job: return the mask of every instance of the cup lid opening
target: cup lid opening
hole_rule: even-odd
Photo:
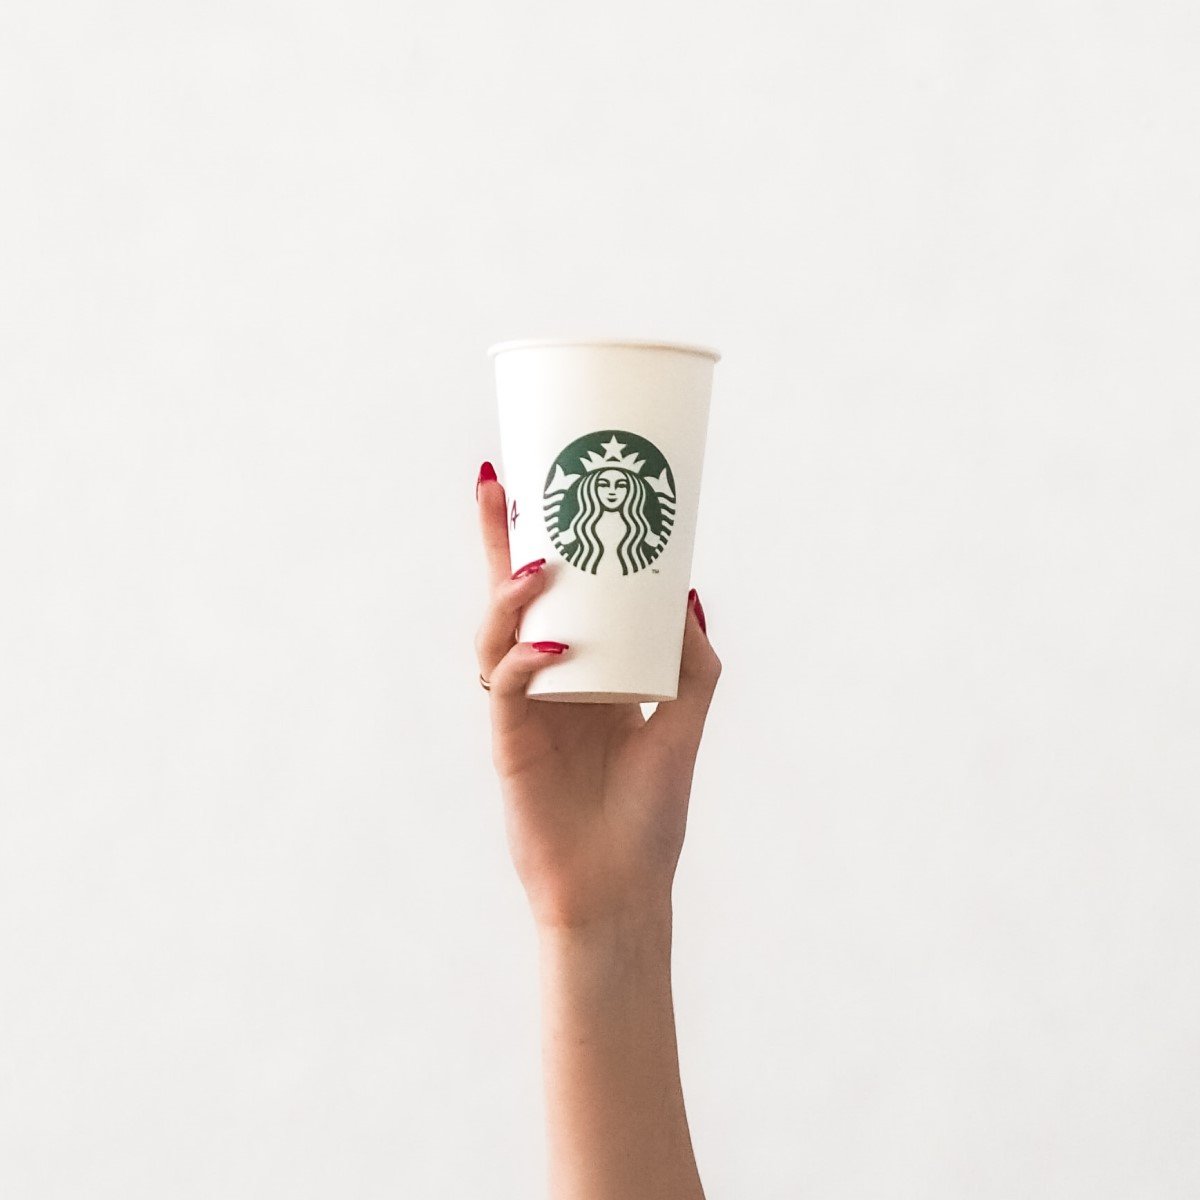
[[[720,354],[714,349],[695,344],[643,339],[564,337],[560,338],[529,338],[504,341],[491,346],[486,353],[491,357],[513,350],[533,348],[579,346],[623,347],[668,350],[694,354],[711,359],[714,363],[720,360]]]

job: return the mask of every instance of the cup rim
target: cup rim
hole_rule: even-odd
[[[536,348],[579,346],[620,347],[667,350],[693,354],[709,358],[715,363],[720,360],[720,353],[712,348],[690,343],[642,339],[571,337],[553,338],[528,338],[503,341],[490,346],[487,352],[490,358],[512,350]]]

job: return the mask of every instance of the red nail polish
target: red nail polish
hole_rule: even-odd
[[[568,644],[552,641],[539,641],[531,644],[534,649],[540,652],[547,653],[561,654],[565,649],[569,648]]]
[[[478,501],[479,488],[480,484],[485,481],[495,481],[497,477],[494,467],[490,462],[485,460],[481,465],[475,489],[476,498]]]
[[[546,558],[540,558],[524,565],[514,572],[511,578],[515,580],[539,571],[546,562]]]
[[[698,621],[703,632],[707,635],[707,628],[705,614],[696,589],[692,588],[689,593],[689,601],[695,610]]]

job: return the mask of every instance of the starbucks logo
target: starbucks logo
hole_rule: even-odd
[[[673,528],[676,505],[674,479],[662,453],[649,440],[628,431],[601,430],[578,438],[559,453],[548,475],[543,498],[544,517],[551,540],[567,562],[592,574],[631,574],[646,568],[662,553]]]

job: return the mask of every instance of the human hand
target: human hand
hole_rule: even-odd
[[[638,703],[606,704],[538,701],[524,695],[529,678],[554,653],[571,653],[563,643],[517,643],[516,632],[521,610],[552,583],[543,560],[511,573],[505,490],[486,463],[476,486],[491,599],[474,641],[481,673],[489,681],[493,764],[501,782],[510,852],[539,928],[576,928],[640,918],[670,908],[671,885],[683,842],[695,760],[709,707],[722,667],[707,637],[705,620],[696,591],[689,592],[678,699],[661,703],[647,720]]]

